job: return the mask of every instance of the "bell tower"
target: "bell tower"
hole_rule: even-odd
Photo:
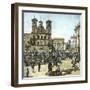
[[[32,20],[32,31],[33,33],[37,32],[37,22],[38,20],[34,17]]]
[[[51,22],[52,24],[51,20],[47,20],[46,23],[46,30],[49,32],[47,33],[51,33]]]

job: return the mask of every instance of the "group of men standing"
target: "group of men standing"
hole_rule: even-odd
[[[48,67],[47,73],[51,73],[53,70],[53,63],[52,62],[48,62],[46,66],[48,66],[47,69]],[[37,69],[39,73],[40,72],[41,72],[42,65],[41,62],[38,62],[37,67],[39,68]],[[32,63],[31,68],[33,73],[35,73],[35,65],[36,67],[35,63]],[[26,77],[29,77],[29,72],[30,74],[29,69],[30,68],[27,68],[26,71]],[[55,70],[60,72],[60,66],[59,65],[55,66],[58,68]]]

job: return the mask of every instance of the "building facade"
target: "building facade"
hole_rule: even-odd
[[[70,47],[72,51],[76,51],[76,37],[74,33],[72,37],[71,35],[71,42]]]
[[[55,49],[56,50],[64,50],[64,38],[54,38],[53,41],[53,46]]]
[[[79,52],[80,50],[80,23],[75,27],[75,31],[76,41],[75,45],[76,43],[75,47],[76,45],[76,51]]]
[[[71,36],[71,49],[74,51],[79,52],[80,50],[80,23],[78,24],[77,25],[74,30],[76,32],[72,35],[74,36]]]
[[[31,34],[29,33],[24,33],[24,52],[29,52],[30,50],[30,46],[29,41],[30,43]]]
[[[43,26],[43,22],[41,21],[39,21],[35,18],[33,18],[32,21],[32,28],[31,37],[31,41],[30,41],[32,45],[31,50],[44,51],[48,51],[49,49],[49,45],[51,42],[51,23],[53,23],[49,20],[46,21],[46,27]],[[37,24],[38,24],[38,25],[37,26]]]
[[[52,30],[52,21],[50,20],[48,20],[45,22],[46,24],[44,28],[43,21],[39,20],[41,21],[36,20],[38,19],[34,17],[32,20],[32,29],[31,33],[27,34],[25,34],[24,39],[24,43],[27,49],[27,45],[30,44],[29,46],[31,47],[27,50],[30,52],[32,52],[36,50],[36,51],[41,52],[47,52],[53,49],[54,48],[56,50],[65,50],[65,45],[64,38],[52,38],[54,39],[51,38],[52,32],[51,34]]]

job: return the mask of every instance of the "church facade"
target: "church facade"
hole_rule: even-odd
[[[43,26],[43,21],[40,20],[39,22],[35,17],[32,19],[32,29],[30,41],[31,43],[31,51],[35,50],[40,51],[48,51],[49,50],[49,46],[52,45],[51,32],[51,26],[52,28],[51,24],[52,26],[52,21],[51,20],[47,20],[46,23],[46,27]]]

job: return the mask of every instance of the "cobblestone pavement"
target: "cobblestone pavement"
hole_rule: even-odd
[[[46,65],[41,65],[41,68],[39,73],[38,70],[38,66],[35,66],[34,69],[34,73],[33,71],[31,67],[32,66],[24,67],[24,76],[26,76],[26,69],[29,68],[29,76],[33,77],[37,77],[48,76],[46,74],[48,71],[48,64],[44,64]],[[61,72],[63,70],[69,69],[73,69],[72,68],[71,60],[66,59],[68,60],[63,60],[61,65],[60,63],[60,68]],[[73,72],[69,75],[79,75],[80,74],[80,70],[76,70],[78,71],[71,71]],[[53,66],[52,71],[55,71],[56,70],[56,66]]]

